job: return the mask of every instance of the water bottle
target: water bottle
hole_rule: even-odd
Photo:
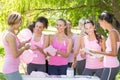
[[[67,68],[67,77],[74,77],[74,69],[72,68]]]

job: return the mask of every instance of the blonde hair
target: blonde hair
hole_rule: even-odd
[[[22,18],[20,14],[21,13],[16,12],[12,12],[14,13],[11,13],[8,17],[7,21],[8,25],[13,25],[17,23],[22,20]]]
[[[79,21],[79,24],[80,22],[83,26],[86,20],[85,18],[81,18]]]

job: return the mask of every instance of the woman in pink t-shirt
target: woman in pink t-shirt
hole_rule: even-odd
[[[72,22],[69,20],[65,21],[67,22],[67,29],[66,27],[67,36],[71,38],[72,40],[72,44],[73,42],[72,46],[72,50],[68,58],[68,67],[71,67],[72,65],[74,54],[73,53],[76,45],[76,41],[77,35],[73,33],[72,34],[71,28],[72,30]]]
[[[105,49],[104,39],[100,36],[102,35],[98,35],[95,30],[95,26],[92,20],[89,20],[87,19],[84,24],[85,30],[87,34],[87,35],[83,37],[81,41],[82,43],[82,48],[84,49],[93,50],[100,51],[104,51]],[[103,59],[102,61],[103,57],[104,56],[100,57],[97,57],[93,55],[92,55],[88,52],[86,52],[86,63],[85,68],[82,74],[84,75],[88,75],[92,76],[95,75],[99,77],[101,77],[101,76],[103,69]],[[83,52],[81,54],[84,58],[84,52]]]
[[[68,62],[67,58],[69,55],[71,51],[72,47],[72,39],[70,38],[65,34],[66,22],[64,19],[58,19],[57,23],[57,27],[56,25],[58,32],[56,34],[50,37],[50,43],[53,47],[53,49],[54,47],[57,51],[55,56],[50,56],[50,59],[48,65],[49,63],[48,69],[48,73],[51,75],[65,75],[66,73]]]
[[[96,54],[99,53],[97,54],[102,54],[106,55],[104,57],[103,63],[104,61],[104,70],[102,74],[101,80],[115,80],[115,78],[117,74],[119,71],[119,62],[117,57],[118,53],[118,50],[120,46],[120,35],[118,31],[113,27],[113,21],[115,21],[116,25],[115,23],[116,27],[120,27],[120,24],[116,19],[113,14],[110,13],[106,11],[102,13],[99,15],[99,21],[100,25],[104,30],[108,30],[108,36],[106,42],[106,50],[103,52],[96,51],[92,50],[90,51]]]
[[[43,17],[39,17],[36,22],[35,25],[34,32],[32,38],[30,42],[31,44],[31,49],[33,52],[34,53],[34,57],[32,61],[27,66],[27,71],[29,75],[32,71],[39,71],[46,72],[46,55],[43,51],[43,49],[47,47],[49,43],[49,36],[48,35],[44,35],[42,32],[44,29],[48,27],[48,22],[47,18]]]
[[[16,12],[11,13],[8,17],[8,22],[7,20],[8,26],[8,28],[6,32],[4,33],[3,38],[3,43],[6,55],[5,53],[5,61],[3,65],[3,72],[5,75],[7,79],[8,80],[22,80],[22,78],[19,72],[19,64],[20,62],[19,57],[23,52],[25,50],[29,48],[31,46],[27,45],[25,46],[21,45],[19,41],[15,32],[15,30],[18,30],[21,24],[22,20],[22,18],[20,14]],[[21,49],[22,46],[23,48]]]
[[[78,23],[78,26],[80,30],[80,33],[77,37],[76,42],[76,46],[74,50],[74,55],[72,67],[75,68],[76,68],[76,73],[79,75],[81,75],[84,70],[86,61],[85,56],[83,59],[80,54],[81,44],[81,38],[85,36],[86,35],[84,27],[84,23],[86,19],[85,18],[81,18]]]
[[[72,40],[72,49],[70,54],[68,58],[68,67],[72,67],[73,60],[74,56],[74,50],[76,46],[76,44],[77,34],[76,34],[71,31],[72,27],[72,22],[69,20],[65,21],[67,22],[67,29],[66,27],[67,36],[71,38]],[[74,67],[74,74],[76,74],[76,69]]]

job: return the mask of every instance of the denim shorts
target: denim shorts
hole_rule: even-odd
[[[6,74],[5,73],[6,79],[7,80],[23,80],[21,75],[20,75],[19,71],[17,71],[12,73]]]

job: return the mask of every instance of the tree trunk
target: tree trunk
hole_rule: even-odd
[[[112,7],[111,7],[113,11],[113,13],[115,17],[119,22],[120,24],[120,8],[118,2],[119,4],[118,0],[111,0],[112,4]],[[120,32],[120,25],[118,28],[116,27],[119,32]]]
[[[113,14],[114,14],[114,17],[118,20],[119,23],[120,23],[120,6],[119,6],[119,3],[118,0],[110,0],[109,3],[104,0],[100,0],[100,5],[99,5],[101,9],[101,11],[108,10],[108,11],[112,11]],[[119,27],[115,27],[119,32],[120,33],[120,26]],[[110,9],[107,9],[106,6]],[[107,5],[105,6],[105,5]],[[115,25],[114,26],[115,26]]]

